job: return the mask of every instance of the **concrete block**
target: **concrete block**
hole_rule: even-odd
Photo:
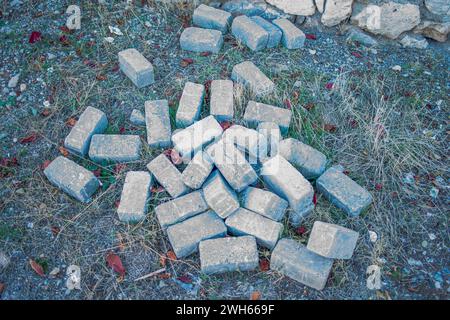
[[[327,159],[325,155],[319,151],[310,146],[303,143],[296,139],[292,138],[287,138],[289,139],[282,140],[279,145],[279,153],[287,160],[299,170],[305,178],[310,179],[314,179],[321,175],[325,170]]]
[[[250,61],[245,61],[241,63],[234,66],[233,68],[231,77],[233,81],[240,83],[247,87],[257,96],[263,96],[269,94],[273,92],[275,88],[275,84]]]
[[[270,105],[253,101],[249,101],[245,111],[243,119],[250,126],[256,127],[258,125],[262,122],[271,122],[275,123],[279,126],[282,133],[286,134],[289,128],[292,115],[291,110],[277,107]]]
[[[141,111],[137,109],[133,109],[129,119],[132,124],[139,126],[143,126],[146,124],[144,115]]]
[[[184,170],[182,174],[182,180],[186,186],[192,189],[197,189],[201,188],[203,184],[206,180],[212,171],[214,166],[212,161],[207,154],[202,151],[198,151],[192,159]]]
[[[282,135],[279,127],[276,123],[270,122],[260,122],[256,130],[265,137],[265,142],[267,146],[267,156],[262,158],[262,160],[265,160],[278,154],[279,144],[281,140]]]
[[[250,271],[255,269],[259,266],[259,261],[256,241],[254,237],[250,236],[244,236],[240,237],[229,237],[205,240],[199,243],[199,248],[201,268],[202,272],[209,274],[239,271]]]
[[[328,200],[351,216],[357,216],[371,204],[372,200],[371,194],[349,177],[342,172],[341,168],[335,167],[331,167],[322,174],[316,181],[317,190],[323,194]]]
[[[305,42],[306,38],[305,34],[291,22],[284,18],[281,19],[277,19],[273,21],[273,25],[274,24],[281,29],[283,34],[282,38],[282,42],[284,46],[288,49],[298,49],[303,47]]]
[[[230,24],[231,24],[232,16],[229,12],[218,9],[202,4],[194,10],[193,17],[193,24],[199,27],[207,29],[213,29],[221,31],[222,33],[226,33]]]
[[[155,82],[154,69],[152,65],[140,52],[133,48],[132,48],[121,51],[118,55],[119,59],[119,64],[120,68],[131,81],[139,88],[147,86]]]
[[[204,85],[190,82],[186,82],[179,104],[176,115],[176,123],[177,127],[186,127],[194,123],[199,118],[205,92],[205,88]]]
[[[314,208],[313,200],[314,192],[312,185],[304,178],[300,172],[296,169],[285,159],[279,155],[276,156],[264,162],[261,172],[261,176],[269,189],[288,201],[293,211],[290,215],[289,220],[295,226],[299,225],[304,217],[308,215]]]
[[[239,201],[235,192],[230,187],[217,170],[211,174],[211,175],[205,183],[203,187],[203,191],[204,197],[209,207],[223,219],[229,216],[239,208]]]
[[[272,253],[270,265],[271,270],[274,270],[316,290],[322,290],[325,286],[334,261],[331,259],[325,258],[310,251],[300,243],[291,239],[284,238],[278,241],[278,243]]]
[[[259,16],[254,16],[250,18],[266,31],[269,35],[268,40],[266,47],[269,48],[274,48],[278,46],[281,40],[282,36],[282,31],[277,27],[268,21],[263,18]]]
[[[173,224],[178,223],[196,215],[205,211],[209,208],[203,196],[202,191],[195,191],[159,205],[155,209],[155,213],[162,228],[164,229]]]
[[[169,109],[168,102],[167,100],[156,100],[152,101],[145,101],[145,117],[147,136],[147,141],[150,147],[161,148],[165,148],[171,146],[171,129]]]
[[[140,157],[141,141],[139,135],[117,135],[95,134],[92,138],[89,150],[89,155],[90,159],[96,162],[106,161],[117,162],[124,162],[138,160]]]
[[[106,129],[108,125],[108,121],[106,115],[101,111],[95,108],[91,107],[87,107],[71,130],[69,134],[65,139],[64,144],[65,148],[79,155],[84,156],[88,153],[90,142],[93,135],[103,133]]]
[[[45,168],[44,173],[48,180],[53,184],[71,196],[80,201],[86,203],[91,201],[91,196],[93,195],[100,185],[99,181],[92,172],[70,160],[62,156],[60,156],[55,159]]]
[[[240,125],[233,125],[224,132],[222,136],[222,140],[227,143],[233,144],[241,151],[248,154],[249,158],[249,162],[252,164],[256,164],[260,156],[265,157],[267,154],[267,145],[265,137],[257,131]]]
[[[240,207],[239,209],[225,220],[225,223],[230,233],[234,235],[249,235],[254,236],[259,244],[270,249],[274,248],[283,230],[283,225],[280,223],[267,218],[259,214]]]
[[[174,198],[176,198],[188,192],[189,188],[183,183],[181,178],[181,174],[178,170],[172,163],[164,154],[160,154],[160,155],[153,159],[147,166],[148,169],[161,186],[163,186],[170,195]]]
[[[250,18],[244,15],[234,18],[231,29],[232,34],[240,41],[253,51],[263,50],[267,45],[269,37],[268,33],[265,29],[255,22]]]
[[[206,52],[219,53],[222,47],[223,43],[223,37],[221,32],[217,30],[206,29],[194,27],[185,28],[180,37],[180,45],[183,50],[197,52]]]
[[[207,212],[200,214],[181,222],[168,227],[167,232],[168,238],[175,254],[179,258],[183,258],[197,251],[199,243],[203,240],[214,238],[225,237],[227,229],[224,223],[220,217],[212,211],[207,211]]]
[[[120,202],[117,210],[120,221],[132,223],[141,221],[144,219],[147,212],[147,203],[150,193],[151,188],[153,183],[153,179],[149,172],[141,171],[129,171],[126,176],[123,188],[122,190]]]
[[[359,237],[359,233],[350,229],[337,225],[319,221],[315,221],[308,241],[307,248],[311,251],[326,258],[337,259],[351,259]]]
[[[215,116],[218,121],[228,121],[233,119],[234,115],[234,105],[233,86],[233,82],[230,80],[215,80],[211,82],[210,91],[210,114]]]
[[[247,209],[254,212],[258,213],[266,217],[275,221],[280,221],[284,217],[286,210],[288,206],[288,202],[282,198],[275,194],[269,191],[251,187],[249,187],[243,191],[242,198],[242,206]]]

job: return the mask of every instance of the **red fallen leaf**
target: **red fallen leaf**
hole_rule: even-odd
[[[33,44],[41,40],[42,39],[42,35],[41,33],[37,31],[33,31],[30,35],[29,39],[29,43],[32,44]]]
[[[92,171],[94,175],[94,176],[99,177],[100,177],[101,173],[101,169],[97,169]]]
[[[377,191],[381,191],[383,187],[384,186],[380,183],[378,183],[375,185],[375,188]]]
[[[180,281],[187,284],[191,284],[193,280],[192,279],[189,275],[186,274],[186,275],[181,276],[177,278]]]
[[[45,277],[45,273],[43,267],[35,261],[31,259],[30,258],[29,263],[31,267],[39,276],[44,277]]]
[[[106,261],[109,267],[111,268],[121,276],[123,277],[124,276],[126,271],[119,256],[113,253],[114,252],[109,252],[106,257]]]
[[[114,204],[115,208],[118,208],[120,204],[120,200],[116,200]]]
[[[104,81],[107,80],[107,76],[102,74],[98,74],[96,77],[96,80],[100,81]]]
[[[66,121],[66,125],[72,127],[77,123],[77,120],[76,119],[71,117],[72,118],[70,118]]]
[[[16,157],[12,157],[14,158],[4,158],[0,159],[0,165],[4,167],[10,167],[17,166],[19,165],[18,161]]]
[[[357,58],[362,58],[363,56],[358,52],[353,52],[350,54]]]
[[[114,170],[115,174],[119,174],[122,170],[126,169],[127,165],[126,167],[126,164],[122,164],[120,163],[115,165],[115,169]]]
[[[291,110],[292,109],[292,105],[290,99],[285,99],[284,103],[287,109]]]
[[[410,91],[406,91],[405,93],[404,91],[404,96],[406,97],[410,97],[414,96],[414,93]]]
[[[323,130],[324,129],[326,131],[331,133],[336,132],[337,128],[336,125],[332,124],[324,124]]]
[[[161,273],[163,274],[159,274],[159,278],[162,279],[167,279],[171,278],[171,274],[169,273]]]
[[[46,108],[41,112],[41,116],[46,117],[47,117],[51,114],[51,110],[47,108]]]
[[[312,202],[313,202],[314,205],[317,205],[317,195],[318,194],[314,193]]]
[[[42,170],[43,170],[48,167],[48,165],[52,162],[49,160],[45,160],[41,166]]]
[[[180,63],[181,68],[182,67],[186,67],[193,63],[194,61],[193,59],[189,58],[183,58]]]
[[[113,68],[110,70],[113,72],[117,72],[121,69],[120,68],[119,64],[115,64]]]
[[[123,134],[126,130],[126,128],[124,127],[120,127],[119,129],[119,133]]]
[[[296,233],[300,235],[300,236],[304,235],[307,231],[307,229],[303,226],[301,226],[296,229]]]
[[[252,292],[250,296],[250,300],[260,300],[261,296],[261,293],[259,291],[256,291]]]
[[[62,146],[60,146],[59,149],[60,153],[65,157],[67,157],[69,155],[69,151],[65,148]]]
[[[333,89],[334,85],[334,83],[332,82],[328,82],[325,86],[326,89],[331,90]]]
[[[51,229],[52,234],[55,236],[57,236],[60,232],[61,231],[59,227],[57,226],[52,226]]]
[[[38,134],[34,132],[30,135],[19,140],[20,143],[22,144],[31,143],[37,140],[38,136]]]
[[[262,258],[259,262],[259,266],[260,270],[264,272],[269,270],[270,265],[269,261],[265,258]]]
[[[170,250],[166,253],[166,257],[171,260],[176,261],[177,259],[177,258],[175,254],[172,250]]]
[[[210,52],[204,51],[206,52],[202,52],[201,51],[200,56],[205,57],[209,56],[210,54],[211,56],[211,52]]]
[[[306,35],[306,39],[311,40],[315,40],[317,39],[316,35],[312,34],[306,34],[305,37]]]
[[[59,29],[64,33],[69,34],[73,32],[65,25],[63,27],[62,25]]]
[[[224,131],[231,127],[232,125],[232,123],[228,121],[225,121],[220,123],[221,126]]]
[[[343,174],[348,175],[350,174],[350,171],[349,170],[345,170],[344,169]]]
[[[70,43],[66,35],[63,35],[59,37],[59,42],[60,42],[64,45],[66,46],[70,44]]]
[[[161,256],[160,257],[159,261],[162,267],[165,267],[166,265],[167,257],[163,255]]]
[[[5,284],[4,283],[0,283],[0,297],[3,292],[5,288]]]
[[[163,153],[165,156],[170,157],[171,153],[171,149],[167,149],[163,151]]]
[[[177,151],[173,149],[172,149],[170,154],[171,160],[173,164],[178,165],[182,163],[183,162],[181,157]]]
[[[305,105],[304,108],[309,111],[313,110],[315,108],[315,104],[313,103],[309,103]]]
[[[90,67],[90,68],[94,68],[96,67],[96,63],[91,61],[87,59],[86,58],[83,62],[83,64]]]
[[[151,192],[154,193],[159,193],[164,192],[164,188],[161,186],[155,187],[155,186],[151,188]]]
[[[351,127],[355,129],[356,128],[358,127],[358,121],[354,119],[350,119],[349,123]]]

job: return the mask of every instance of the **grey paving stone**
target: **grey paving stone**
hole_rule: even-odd
[[[179,104],[176,115],[176,123],[177,127],[186,127],[194,123],[198,119],[200,114],[205,92],[205,88],[204,85],[190,82],[186,82]]]
[[[261,172],[261,176],[269,189],[288,201],[290,206],[294,210],[290,214],[289,221],[295,226],[299,225],[304,217],[308,215],[314,208],[313,200],[314,192],[312,185],[302,176],[300,172],[296,169],[285,159],[281,155],[277,155],[263,163],[263,166]]]
[[[233,81],[229,80],[215,80],[211,82],[210,91],[210,114],[215,116],[218,121],[228,121],[233,119],[234,115],[234,106],[233,85]]]
[[[188,192],[189,188],[183,183],[181,178],[181,174],[178,170],[172,163],[164,154],[160,154],[160,155],[153,159],[147,166],[148,170],[151,172],[154,177],[166,190],[174,199]]]
[[[318,191],[322,193],[326,198],[336,206],[344,211],[349,215],[353,216],[357,216],[370,205],[372,201],[372,197],[370,193],[342,172],[341,168],[337,167],[331,167],[317,179],[316,184]]]
[[[350,229],[337,225],[319,221],[315,221],[308,241],[307,248],[311,251],[326,258],[339,259],[351,259],[359,237],[359,233]]]
[[[233,68],[231,77],[233,81],[240,83],[246,86],[257,96],[261,96],[269,94],[273,92],[275,88],[275,84],[250,61],[245,61],[241,63],[234,66]]]
[[[182,180],[186,186],[192,189],[197,189],[201,188],[203,184],[211,173],[213,169],[214,165],[208,155],[202,151],[198,151],[192,159],[184,170],[182,174]]]
[[[186,220],[168,227],[167,232],[168,238],[175,254],[179,258],[183,258],[197,251],[199,243],[203,240],[214,238],[224,237],[226,235],[227,229],[222,219],[212,211],[207,211],[207,212],[197,215]]]
[[[193,24],[199,27],[207,29],[213,29],[221,31],[222,33],[226,33],[230,24],[231,24],[232,16],[229,12],[218,9],[203,4],[199,5],[194,11],[193,16]]]
[[[145,101],[145,116],[147,136],[147,141],[150,147],[161,148],[165,148],[171,146],[171,128],[169,111],[168,100],[156,100],[152,101]]]
[[[106,115],[101,111],[95,108],[91,107],[87,107],[71,130],[69,134],[65,139],[64,144],[65,148],[79,155],[84,156],[88,153],[90,142],[93,135],[96,134],[103,133],[106,129],[108,125],[108,121]]]
[[[139,88],[147,86],[155,82],[154,69],[152,65],[140,52],[133,48],[132,48],[121,51],[118,55],[119,59],[119,64],[120,68],[131,81]]]
[[[248,154],[249,158],[249,162],[252,164],[256,164],[261,154],[264,158],[267,154],[267,145],[265,137],[257,131],[240,125],[233,125],[224,132],[221,139],[225,142],[233,144],[241,151]]]
[[[325,286],[333,264],[333,260],[318,255],[310,251],[300,243],[292,239],[282,238],[278,243],[271,255],[270,268],[303,284],[318,290],[322,290]]]
[[[278,124],[282,133],[284,134],[288,131],[290,124],[292,114],[291,110],[277,107],[270,105],[253,101],[249,101],[245,111],[243,119],[250,126],[256,127],[258,125],[262,122],[272,122]]]
[[[326,156],[324,154],[310,146],[303,143],[296,139],[292,138],[287,138],[289,139],[282,140],[279,145],[279,153],[299,170],[305,178],[310,179],[314,179],[321,175],[325,171],[327,160]]]
[[[284,18],[281,19],[277,19],[273,21],[273,25],[274,24],[281,29],[283,34],[282,38],[282,42],[284,46],[288,49],[298,49],[303,47],[305,42],[306,38],[305,34],[291,22]]]
[[[216,212],[221,218],[226,218],[234,212],[239,208],[239,201],[236,194],[232,188],[230,187],[217,170],[215,170],[210,176],[203,186],[203,191],[204,197],[206,201],[210,208]]]
[[[259,214],[240,207],[239,209],[225,220],[225,223],[230,233],[234,235],[249,235],[254,236],[259,244],[270,249],[274,248],[283,230],[283,225],[280,223],[267,218]]]
[[[196,215],[205,211],[209,208],[204,198],[201,190],[195,191],[159,205],[155,209],[155,213],[158,220],[162,228],[164,229],[171,225],[178,223]]]
[[[214,117],[215,116],[209,116],[172,135],[172,141],[174,145],[175,150],[184,158],[189,158],[192,156],[204,146],[216,139],[217,139],[222,135],[223,129]]]
[[[258,177],[255,171],[245,157],[246,156],[232,144],[231,144],[221,140],[207,147],[206,152],[210,157],[222,175],[234,190],[238,192],[242,191],[248,186],[256,182]]]
[[[130,117],[130,122],[135,125],[140,126],[142,126],[146,124],[144,115],[141,111],[137,109],[133,109],[131,114]]]
[[[142,221],[144,219],[147,212],[147,202],[150,194],[150,190],[153,183],[153,179],[149,172],[141,171],[129,171],[126,176],[123,188],[122,190],[120,202],[117,210],[120,222],[121,221],[130,223]]]
[[[278,46],[281,40],[282,36],[282,31],[277,27],[268,21],[263,18],[259,16],[252,16],[251,19],[266,31],[269,35],[268,40],[266,47],[269,48],[274,48]]]
[[[255,22],[250,18],[244,15],[234,18],[232,23],[231,30],[236,39],[244,44],[253,51],[263,50],[267,45],[269,37],[268,33],[265,29]]]
[[[266,160],[270,157],[274,156],[278,153],[279,147],[280,142],[282,137],[281,132],[279,127],[276,123],[272,122],[260,122],[256,130],[265,137],[265,141],[267,146],[267,155],[262,157],[261,160]]]
[[[80,201],[85,203],[91,201],[91,196],[93,195],[100,185],[99,181],[92,172],[70,160],[62,156],[60,156],[55,159],[45,168],[44,173],[48,180],[53,184],[71,196]]]
[[[180,37],[180,45],[183,50],[197,52],[206,52],[219,53],[222,47],[223,43],[223,37],[221,32],[217,30],[206,29],[194,27],[190,27],[185,29],[182,33]]]
[[[209,274],[239,271],[250,271],[255,269],[259,266],[259,261],[256,241],[254,237],[250,236],[244,236],[240,237],[229,237],[205,240],[199,243],[199,247],[201,268],[202,272]]]
[[[89,158],[96,162],[106,161],[119,162],[124,162],[138,160],[140,157],[141,141],[139,135],[115,135],[97,134],[92,137],[89,150]]]
[[[247,209],[260,214],[275,221],[280,221],[284,217],[286,210],[288,206],[288,202],[274,193],[269,191],[251,187],[248,187],[242,194],[242,206]]]

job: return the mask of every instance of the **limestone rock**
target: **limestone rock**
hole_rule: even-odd
[[[404,47],[407,48],[426,49],[428,46],[428,42],[423,36],[419,35],[406,35],[400,40],[400,44]]]
[[[323,14],[322,13],[321,21],[324,25],[329,27],[337,25],[341,22],[349,18],[352,12],[352,8],[353,0],[328,0],[326,3]]]
[[[420,25],[415,28],[414,33],[420,34],[428,38],[430,38],[440,42],[444,42],[447,41],[447,37],[450,30],[450,22],[442,23],[440,23],[432,21],[423,21]]]
[[[286,13],[290,14],[306,16],[313,15],[315,12],[315,6],[313,0],[267,0],[268,3],[282,10]]]

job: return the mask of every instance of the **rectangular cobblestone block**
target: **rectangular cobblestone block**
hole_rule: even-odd
[[[317,221],[315,221],[308,241],[307,248],[311,251],[326,258],[339,259],[351,259],[359,237],[359,233],[350,229],[338,225]]]
[[[121,51],[118,55],[119,57],[119,64],[120,68],[131,81],[139,88],[147,86],[155,82],[154,69],[152,65],[140,52],[133,48],[132,48]]]
[[[268,33],[265,29],[255,22],[250,18],[244,15],[242,15],[235,18],[232,23],[231,31],[235,38],[240,41],[253,51],[257,51],[266,48],[269,37]]]
[[[310,179],[316,178],[322,174],[325,170],[327,159],[325,155],[319,151],[310,146],[303,143],[296,139],[292,138],[287,138],[289,139],[282,140],[279,145],[279,153],[287,160],[299,170],[305,178]]]
[[[218,121],[228,121],[233,119],[234,115],[234,102],[233,81],[229,80],[215,80],[211,82],[210,93],[210,114],[215,116]]]
[[[282,133],[286,134],[289,128],[292,116],[291,110],[277,107],[270,105],[253,101],[249,101],[246,108],[243,119],[250,126],[256,127],[262,122],[272,122],[278,124]]]
[[[194,10],[193,17],[193,24],[199,27],[207,29],[213,29],[221,31],[222,33],[226,33],[230,24],[232,20],[232,16],[229,12],[218,9],[202,4]]]
[[[265,156],[267,155],[267,145],[265,141],[265,137],[255,130],[239,125],[233,125],[224,132],[221,139],[225,142],[233,144],[241,151],[248,154],[250,163],[255,165],[260,155]]]
[[[87,107],[71,130],[69,134],[65,139],[64,144],[65,148],[79,155],[84,156],[88,153],[90,142],[93,135],[103,133],[106,129],[108,125],[108,121],[106,115],[101,111],[95,108],[91,107]]]
[[[305,34],[291,22],[284,18],[280,18],[282,19],[277,19],[273,21],[273,25],[274,24],[281,29],[283,34],[282,38],[282,42],[284,46],[288,49],[298,49],[303,47],[305,42],[306,38]]]
[[[267,218],[259,214],[240,207],[239,209],[225,220],[225,223],[230,233],[234,235],[249,235],[254,236],[259,244],[270,249],[274,248],[283,230],[283,225],[280,223]]]
[[[119,205],[117,210],[120,221],[130,223],[142,221],[144,219],[147,212],[147,202],[150,194],[150,190],[153,183],[153,179],[149,172],[142,171],[129,171],[126,176],[122,191]]]
[[[147,136],[147,142],[150,147],[159,148],[165,148],[171,146],[171,127],[168,100],[155,100],[153,101],[145,101],[145,117]]]
[[[205,211],[209,208],[203,196],[202,191],[195,191],[159,205],[155,209],[155,213],[158,220],[162,228],[164,229],[171,225],[178,223],[196,215]]]
[[[292,239],[285,238],[278,241],[278,243],[271,255],[270,268],[299,282],[305,285],[313,288],[317,290],[322,290],[325,286],[334,261],[331,259],[325,258],[310,251],[300,243]]]
[[[308,215],[314,208],[313,200],[314,192],[312,185],[302,176],[300,172],[296,169],[285,159],[279,155],[276,156],[264,162],[261,172],[262,177],[269,189],[288,201],[293,211],[290,215],[289,220],[295,226],[299,225],[304,217]]]
[[[205,91],[204,85],[190,82],[186,82],[179,104],[176,115],[176,123],[177,127],[186,127],[194,123],[199,118],[204,97]]]
[[[96,162],[106,161],[119,162],[124,162],[138,160],[140,157],[141,141],[139,135],[117,135],[96,134],[92,138],[89,150],[89,158]]]
[[[256,130],[265,137],[265,142],[267,146],[267,156],[262,158],[262,160],[266,160],[271,157],[275,156],[278,152],[279,148],[279,144],[281,140],[282,135],[279,127],[276,123],[272,122],[260,122]]]
[[[268,41],[266,47],[269,48],[274,48],[278,46],[281,40],[282,36],[282,31],[277,27],[268,21],[263,18],[259,16],[252,16],[251,19],[261,27],[268,33]]]
[[[207,211],[207,212],[200,214],[181,222],[168,227],[167,229],[167,233],[169,241],[177,258],[183,258],[197,251],[200,242],[207,239],[223,237],[226,235],[227,229],[222,219],[212,211]]]
[[[60,156],[55,159],[45,168],[44,173],[47,178],[51,183],[79,201],[87,203],[87,202],[91,201],[91,196],[93,195],[100,185],[99,181],[93,173],[69,159],[62,156]]]
[[[175,150],[184,158],[188,158],[192,156],[204,146],[216,139],[217,139],[222,135],[223,129],[214,117],[215,116],[209,116],[172,135],[172,140]]]
[[[184,170],[182,174],[182,179],[185,185],[192,189],[197,189],[201,188],[203,184],[211,173],[213,169],[214,165],[208,155],[202,151],[198,151],[192,159]]]
[[[141,111],[137,109],[133,109],[131,114],[130,117],[130,122],[135,125],[139,126],[143,126],[146,124],[144,115]]]
[[[206,29],[194,27],[187,27],[182,33],[180,37],[180,45],[183,50],[197,52],[206,52],[219,53],[222,47],[223,43],[223,36],[221,32],[217,30]]]
[[[211,209],[215,211],[221,218],[226,218],[238,209],[240,205],[236,194],[232,188],[230,187],[217,170],[215,170],[204,184],[203,189],[204,198]]]
[[[160,155],[153,159],[147,166],[148,169],[161,186],[163,186],[170,195],[174,198],[176,198],[188,192],[189,188],[183,183],[181,178],[181,174],[178,170],[172,163],[164,154],[160,154]]]
[[[202,273],[210,274],[239,271],[250,271],[256,269],[259,264],[259,260],[257,246],[255,238],[251,236],[244,236],[240,237],[229,237],[205,240],[199,243],[200,260]]]
[[[273,92],[275,88],[275,84],[250,61],[245,61],[241,63],[234,66],[233,68],[231,77],[233,81],[240,83],[247,87],[257,96],[261,96],[269,94]]]
[[[277,195],[269,191],[251,187],[249,187],[243,191],[242,197],[243,201],[243,207],[247,209],[260,214],[266,217],[275,221],[280,221],[284,217],[286,210],[288,206],[288,202]]]
[[[351,216],[357,216],[370,205],[372,201],[372,197],[370,193],[342,172],[341,168],[337,167],[331,167],[317,179],[316,184],[318,191],[322,193],[326,198],[336,206]]]
[[[242,191],[248,186],[256,182],[258,177],[255,171],[245,157],[246,156],[232,144],[231,144],[221,140],[207,147],[206,152],[210,157],[222,175],[234,190],[238,192]]]

